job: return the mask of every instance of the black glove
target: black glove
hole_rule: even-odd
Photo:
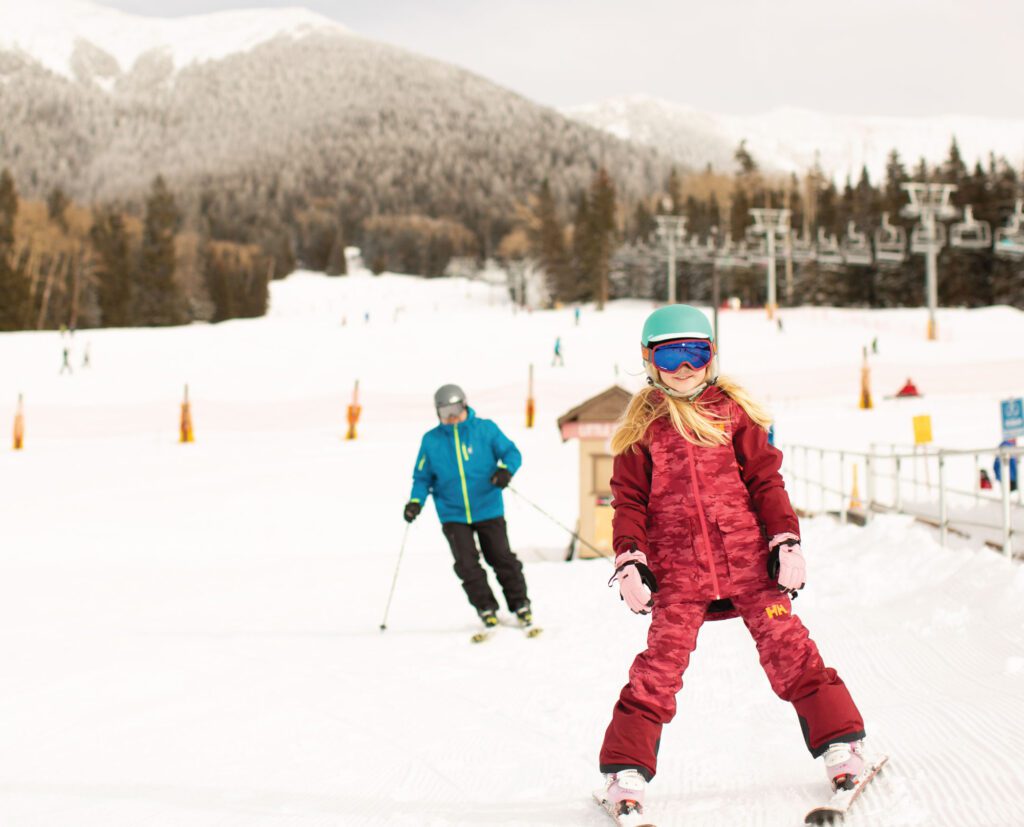
[[[490,483],[502,489],[508,486],[512,478],[511,472],[506,467],[499,467],[490,478]]]
[[[416,501],[409,501],[404,508],[403,514],[404,518],[407,523],[412,523],[419,514],[422,508],[421,504]]]

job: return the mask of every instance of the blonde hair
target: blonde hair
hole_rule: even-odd
[[[649,427],[656,419],[668,415],[676,431],[685,439],[699,446],[719,446],[729,442],[725,427],[726,418],[713,412],[698,399],[692,402],[687,400],[668,396],[654,387],[648,387],[636,393],[620,420],[611,440],[612,454],[619,455],[632,448],[644,438]],[[719,377],[715,385],[728,397],[737,403],[757,426],[767,429],[771,422],[771,417],[761,405],[754,401],[746,390],[726,377]]]

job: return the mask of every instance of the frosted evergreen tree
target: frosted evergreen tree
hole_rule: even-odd
[[[147,199],[134,302],[135,306],[133,323],[145,326],[159,326],[183,324],[187,319],[183,295],[174,278],[176,260],[175,239],[180,217],[174,198],[162,176],[156,176]]]

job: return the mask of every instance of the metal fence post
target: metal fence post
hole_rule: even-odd
[[[938,453],[938,474],[939,496],[939,512],[940,544],[944,546],[947,540],[947,524],[948,520],[946,491],[945,480],[945,454],[941,449]]]
[[[871,521],[872,506],[874,502],[874,488],[873,455],[869,453],[864,456],[865,464],[865,498],[864,505],[865,525]]]
[[[1010,509],[1010,491],[1009,454],[1005,452],[1000,452],[1001,470],[1003,534],[1003,552],[1008,559],[1012,559],[1012,533]]]
[[[847,509],[847,501],[845,496],[844,477],[845,471],[844,452],[839,451],[839,475],[840,519],[841,523],[846,523],[848,518]]]
[[[819,513],[826,513],[825,492],[825,478],[824,461],[825,453],[824,449],[819,449],[818,477],[819,481],[819,502],[820,506]]]
[[[897,455],[895,459],[894,498],[894,505],[897,512],[902,511],[901,469],[901,457]]]

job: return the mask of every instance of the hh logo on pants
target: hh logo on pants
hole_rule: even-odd
[[[784,605],[780,604],[775,604],[765,608],[765,610],[768,617],[773,619],[788,614],[788,611]]]

